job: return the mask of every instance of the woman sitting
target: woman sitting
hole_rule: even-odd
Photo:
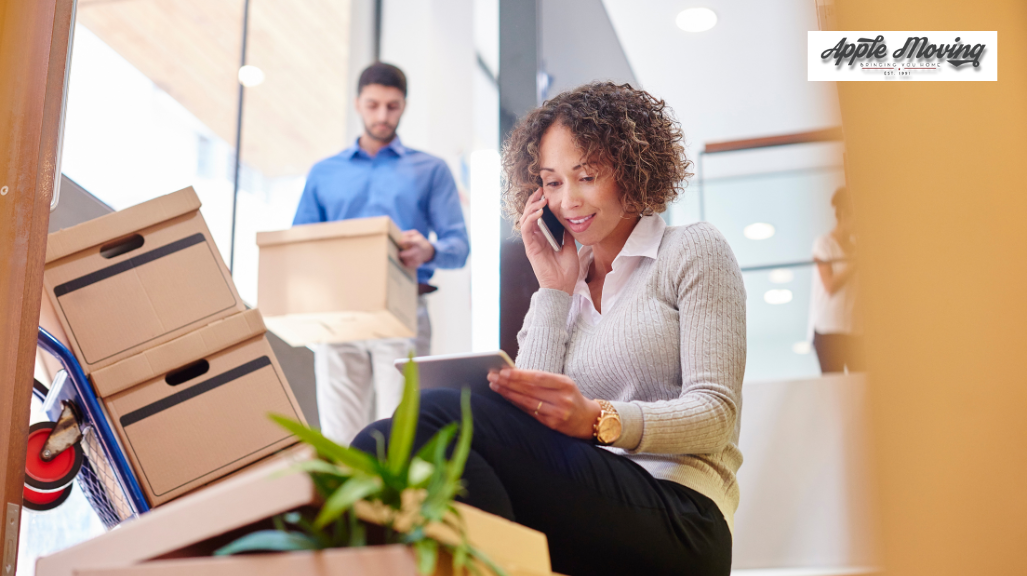
[[[685,158],[680,128],[663,102],[631,86],[597,82],[557,96],[522,119],[509,138],[504,154],[506,212],[515,218],[539,286],[518,337],[517,368],[489,374],[491,386],[500,396],[473,396],[474,436],[464,476],[467,493],[464,502],[543,532],[548,538],[554,571],[572,575],[682,574],[725,575],[730,573],[733,515],[740,497],[735,475],[742,461],[738,440],[745,353],[745,293],[739,267],[723,236],[707,222],[669,228],[658,215],[679,193],[691,163]],[[458,391],[433,391],[423,393],[416,446],[461,415]],[[561,251],[553,250],[538,226],[544,205],[567,227]],[[388,432],[387,419],[362,431],[353,445],[373,453],[376,448],[371,429]]]

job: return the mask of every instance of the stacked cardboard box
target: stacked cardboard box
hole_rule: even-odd
[[[94,386],[151,505],[157,506],[246,466],[296,442],[294,438],[267,419],[267,413],[280,413],[303,422],[302,414],[268,342],[260,312],[245,307],[199,211],[200,203],[192,187],[49,235],[43,286],[70,346]]]

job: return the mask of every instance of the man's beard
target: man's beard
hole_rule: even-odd
[[[389,125],[377,125],[380,126],[388,126],[388,132],[383,136],[379,136],[373,131],[365,125],[365,133],[374,139],[378,141],[386,144],[392,141],[396,134],[396,127]]]

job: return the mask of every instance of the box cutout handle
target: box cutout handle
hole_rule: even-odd
[[[101,256],[107,259],[111,259],[142,247],[145,240],[140,234],[135,234],[125,238],[103,245],[100,252]]]
[[[188,365],[174,372],[168,373],[165,378],[167,384],[171,386],[176,386],[207,373],[209,370],[209,362],[204,359]]]

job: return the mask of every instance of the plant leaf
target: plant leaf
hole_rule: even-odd
[[[323,436],[320,432],[281,415],[271,414],[270,418],[284,428],[295,435],[302,441],[312,446],[325,458],[345,465],[353,470],[371,474],[375,473],[375,458],[357,449],[341,446]]]
[[[422,514],[430,520],[441,521],[455,495],[461,491],[462,487],[461,478],[470,450],[473,433],[472,412],[470,406],[470,391],[465,388],[461,395],[461,405],[462,419],[459,437],[451,459],[448,463],[444,460],[444,446],[438,446],[433,460],[440,471],[444,469],[444,474],[433,476],[432,480],[428,487],[428,494],[422,507]]]
[[[422,524],[417,525],[411,530],[400,536],[399,541],[404,544],[412,544],[417,542],[426,538],[424,527]]]
[[[342,478],[347,478],[353,475],[353,471],[347,467],[343,467],[320,459],[315,459],[298,463],[285,470],[282,474],[296,472],[320,473]]]
[[[349,547],[361,547],[366,546],[366,534],[364,524],[360,522],[355,513],[351,511],[348,515],[350,527],[350,538]]]
[[[314,523],[314,527],[321,528],[333,521],[346,511],[356,502],[379,491],[382,487],[382,480],[376,476],[357,475],[348,480],[326,500]]]
[[[446,462],[444,458],[444,448],[440,445],[435,455],[436,470],[427,488],[427,495],[421,507],[421,514],[430,521],[442,521],[446,511],[450,509],[454,495],[458,489],[460,485],[449,481]]]
[[[423,539],[415,542],[413,545],[417,559],[417,565],[418,573],[423,576],[429,576],[434,573],[437,564],[438,556],[438,542],[431,539]]]
[[[450,502],[445,511],[449,513],[442,518],[441,523],[449,527],[458,534],[466,534],[466,526],[465,521],[459,509],[454,506]]]
[[[435,470],[435,466],[431,463],[427,462],[420,458],[414,457],[410,465],[408,473],[408,482],[411,487],[419,488],[424,486],[431,478]]]
[[[304,515],[296,511],[292,511],[276,516],[274,519],[275,526],[282,531],[288,531],[283,524],[290,524],[299,528],[309,537],[319,542],[319,548],[328,548],[333,547],[332,538],[323,531],[313,527],[310,521],[305,518]],[[280,523],[283,526],[279,527]]]
[[[452,553],[453,557],[452,563],[453,569],[453,573],[457,575],[462,575],[468,559],[468,546],[466,542],[462,542],[460,546],[455,547]]]
[[[384,435],[377,429],[371,429],[370,434],[374,439],[376,443],[376,454],[379,461],[387,461],[387,455],[385,451],[386,439]]]
[[[459,426],[455,421],[441,428],[417,453],[416,457],[430,463],[436,462],[435,456],[439,445],[442,446],[443,454],[455,434]]]
[[[214,556],[232,555],[243,552],[260,551],[281,551],[316,550],[321,548],[316,540],[299,532],[285,532],[277,530],[263,530],[246,535],[215,551]]]
[[[392,419],[392,425],[388,445],[388,468],[394,475],[405,476],[403,472],[409,464],[409,458],[415,435],[418,417],[419,405],[418,382],[419,378],[416,364],[412,362],[413,352],[410,352],[408,361],[404,368],[405,384],[402,399]]]
[[[469,388],[463,388],[461,395],[461,405],[462,421],[460,429],[460,434],[452,458],[447,466],[448,478],[450,482],[455,484],[462,476],[470,450],[473,433],[473,421],[470,403],[471,393]]]

